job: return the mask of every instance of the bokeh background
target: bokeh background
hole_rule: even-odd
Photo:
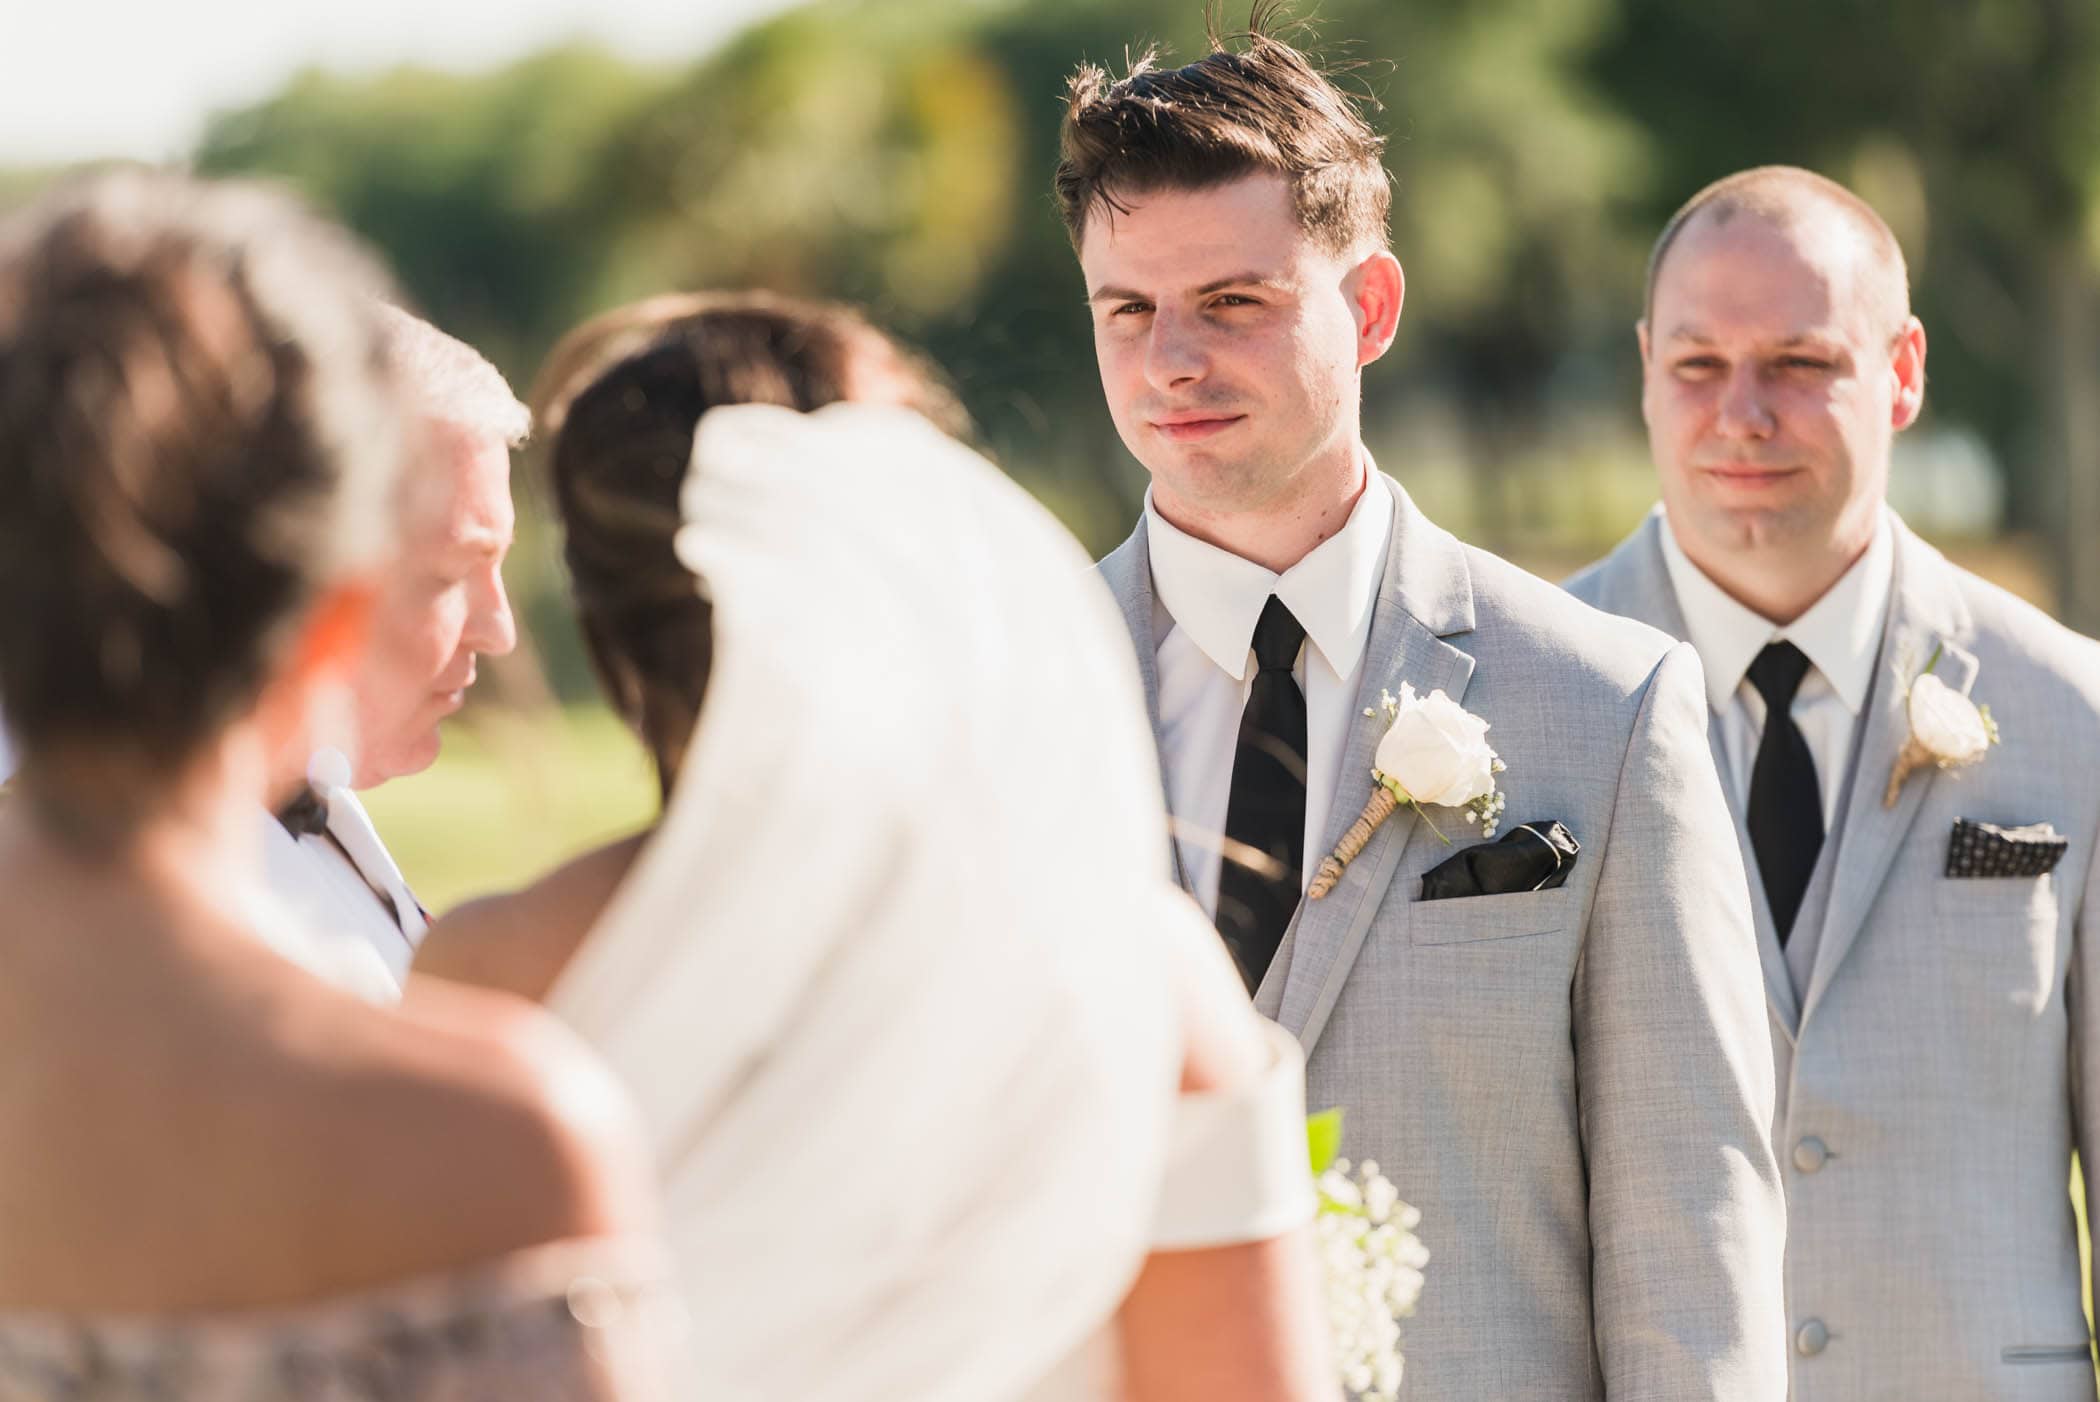
[[[287,181],[383,249],[421,310],[495,359],[522,391],[556,335],[591,312],[664,288],[763,286],[854,299],[949,368],[998,458],[1099,553],[1126,530],[1144,485],[1100,404],[1079,280],[1048,194],[1063,79],[1082,57],[1116,67],[1148,39],[1188,58],[1203,50],[1198,0],[707,0],[686,4],[370,0],[353,8],[202,0],[180,7],[41,6],[0,38],[0,205],[15,203],[80,163],[139,158]],[[1552,578],[1599,554],[1635,523],[1654,495],[1639,423],[1634,335],[1647,244],[1670,211],[1706,180],[1757,162],[1798,162],[1847,182],[1885,213],[1904,243],[1931,346],[1926,418],[1900,441],[1893,491],[1899,510],[1950,553],[2091,633],[2100,620],[2100,3],[2078,0],[1328,0],[1316,7],[1318,47],[1376,107],[1396,185],[1394,241],[1410,280],[1399,345],[1367,375],[1367,437],[1374,454],[1443,524]],[[520,538],[507,573],[529,642],[491,672],[434,770],[371,795],[382,827],[431,907],[527,877],[593,838],[646,820],[654,797],[641,755],[596,705],[566,605],[534,452],[519,458]]]

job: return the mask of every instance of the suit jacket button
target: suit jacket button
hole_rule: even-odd
[[[1804,1357],[1812,1357],[1821,1353],[1827,1345],[1830,1334],[1821,1320],[1809,1319],[1797,1331],[1795,1342],[1797,1352]]]
[[[1829,1155],[1826,1147],[1820,1139],[1812,1136],[1803,1138],[1795,1147],[1792,1156],[1794,1165],[1802,1174],[1814,1174],[1823,1167]]]

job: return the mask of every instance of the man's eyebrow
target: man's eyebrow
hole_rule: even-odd
[[[1204,284],[1195,291],[1198,296],[1207,295],[1234,286],[1261,285],[1273,285],[1274,280],[1268,274],[1252,271],[1242,272]]]
[[[1822,332],[1812,331],[1796,331],[1770,344],[1774,349],[1785,350],[1795,349],[1805,346],[1828,346],[1831,338]],[[1674,343],[1684,343],[1699,347],[1713,346],[1713,340],[1698,329],[1680,325],[1671,331],[1665,340]]]
[[[1213,280],[1194,289],[1194,296],[1206,296],[1230,287],[1254,285],[1269,286],[1277,281],[1269,274],[1251,271],[1246,271]],[[1089,304],[1107,301],[1152,301],[1148,294],[1119,286],[1107,285],[1095,290],[1088,298]]]

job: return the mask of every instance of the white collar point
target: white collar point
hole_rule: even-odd
[[[1339,677],[1351,676],[1361,661],[1384,568],[1392,521],[1392,499],[1367,472],[1365,485],[1342,528],[1280,575],[1187,534],[1159,515],[1148,490],[1145,508],[1155,597],[1182,631],[1218,666],[1237,682],[1246,678],[1254,628],[1270,595],[1280,598],[1305,629],[1308,641]]]

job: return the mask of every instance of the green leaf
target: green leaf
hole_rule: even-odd
[[[1343,1112],[1339,1106],[1309,1116],[1307,1120],[1307,1137],[1311,1172],[1316,1176],[1324,1172],[1338,1156],[1342,1138]]]
[[[1451,839],[1443,833],[1427,815],[1420,803],[1413,803],[1414,807],[1419,819],[1442,844],[1447,847],[1452,846]]]

